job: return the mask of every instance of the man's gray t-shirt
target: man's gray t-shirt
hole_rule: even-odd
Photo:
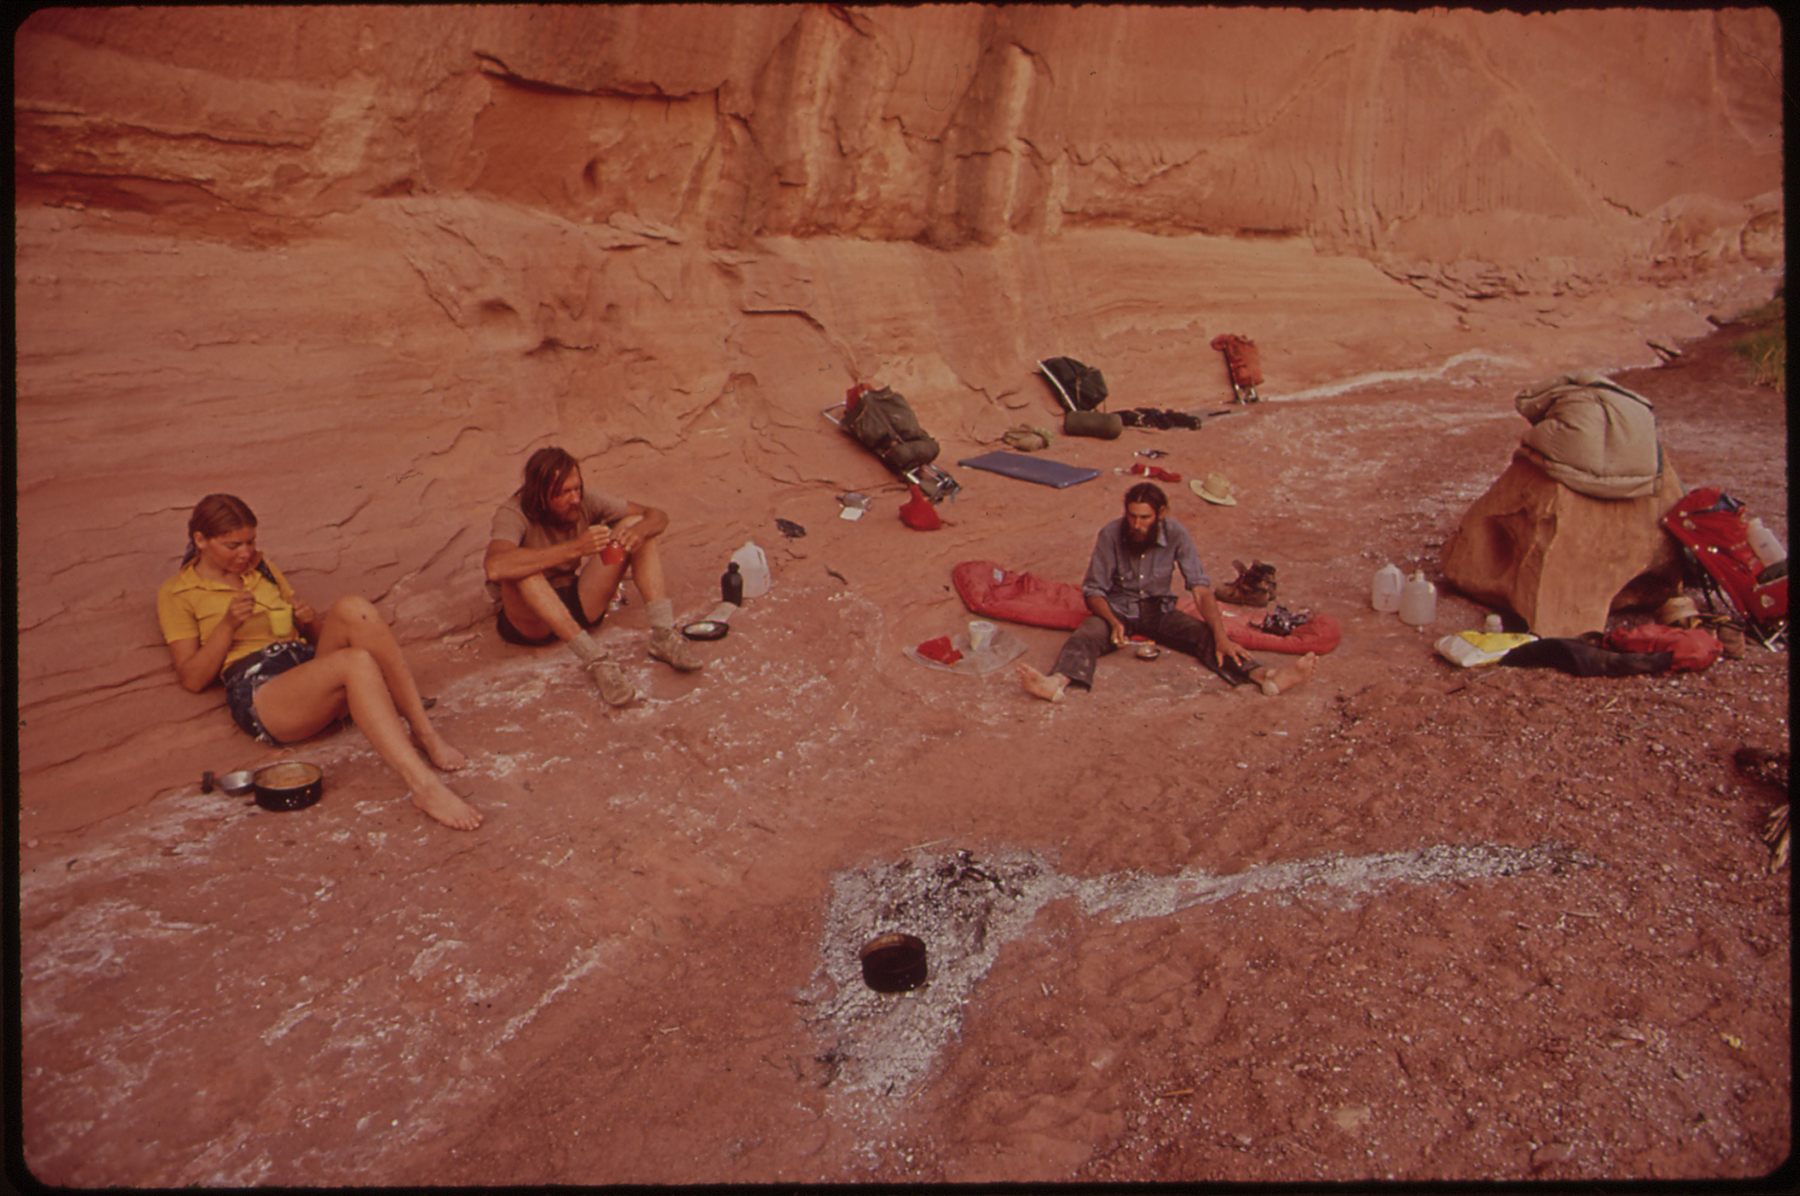
[[[572,540],[597,524],[614,525],[629,513],[629,503],[622,498],[584,489],[582,508],[573,526],[566,528],[547,528],[528,519],[523,511],[519,494],[515,493],[497,508],[492,520],[490,539],[508,542],[529,549],[546,548]],[[555,586],[570,585],[582,562],[576,561],[546,568],[543,575]],[[501,597],[499,584],[491,581],[486,584],[490,597],[497,601]]]

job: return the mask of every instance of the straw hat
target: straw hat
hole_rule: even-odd
[[[1699,619],[1699,612],[1695,603],[1685,595],[1678,595],[1664,602],[1657,612],[1656,618],[1659,623],[1672,626],[1678,625],[1684,620]]]
[[[1218,505],[1237,505],[1237,500],[1231,495],[1231,484],[1222,474],[1215,472],[1207,475],[1204,481],[1197,479],[1190,481],[1189,486],[1192,491],[1205,501]]]

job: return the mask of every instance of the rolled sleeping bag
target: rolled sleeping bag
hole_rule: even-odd
[[[1119,414],[1090,410],[1068,412],[1065,416],[1063,430],[1066,435],[1083,436],[1106,439],[1116,439],[1122,434],[1123,422]]]

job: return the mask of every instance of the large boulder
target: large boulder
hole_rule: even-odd
[[[1540,636],[1570,637],[1605,628],[1610,611],[1656,605],[1680,590],[1683,572],[1678,546],[1660,524],[1660,518],[1682,495],[1682,486],[1674,468],[1666,461],[1656,494],[1635,499],[1605,500],[1584,495],[1553,478],[1523,456],[1517,456],[1486,493],[1469,508],[1443,549],[1442,566],[1445,579],[1462,593],[1485,604],[1516,613]]]

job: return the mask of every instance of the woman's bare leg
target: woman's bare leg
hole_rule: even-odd
[[[459,770],[468,764],[464,754],[444,740],[429,720],[415,682],[396,639],[372,603],[359,596],[346,596],[333,605],[325,616],[316,647],[318,656],[324,656],[350,645],[367,651],[378,662],[394,707],[404,719],[434,765],[445,770]]]
[[[294,742],[316,733],[347,711],[385,762],[395,769],[409,789],[412,803],[431,817],[456,829],[473,830],[482,823],[482,815],[447,787],[415,749],[407,727],[395,705],[384,670],[372,652],[360,647],[346,645],[286,672],[257,689],[255,708],[267,732],[278,741]]]

